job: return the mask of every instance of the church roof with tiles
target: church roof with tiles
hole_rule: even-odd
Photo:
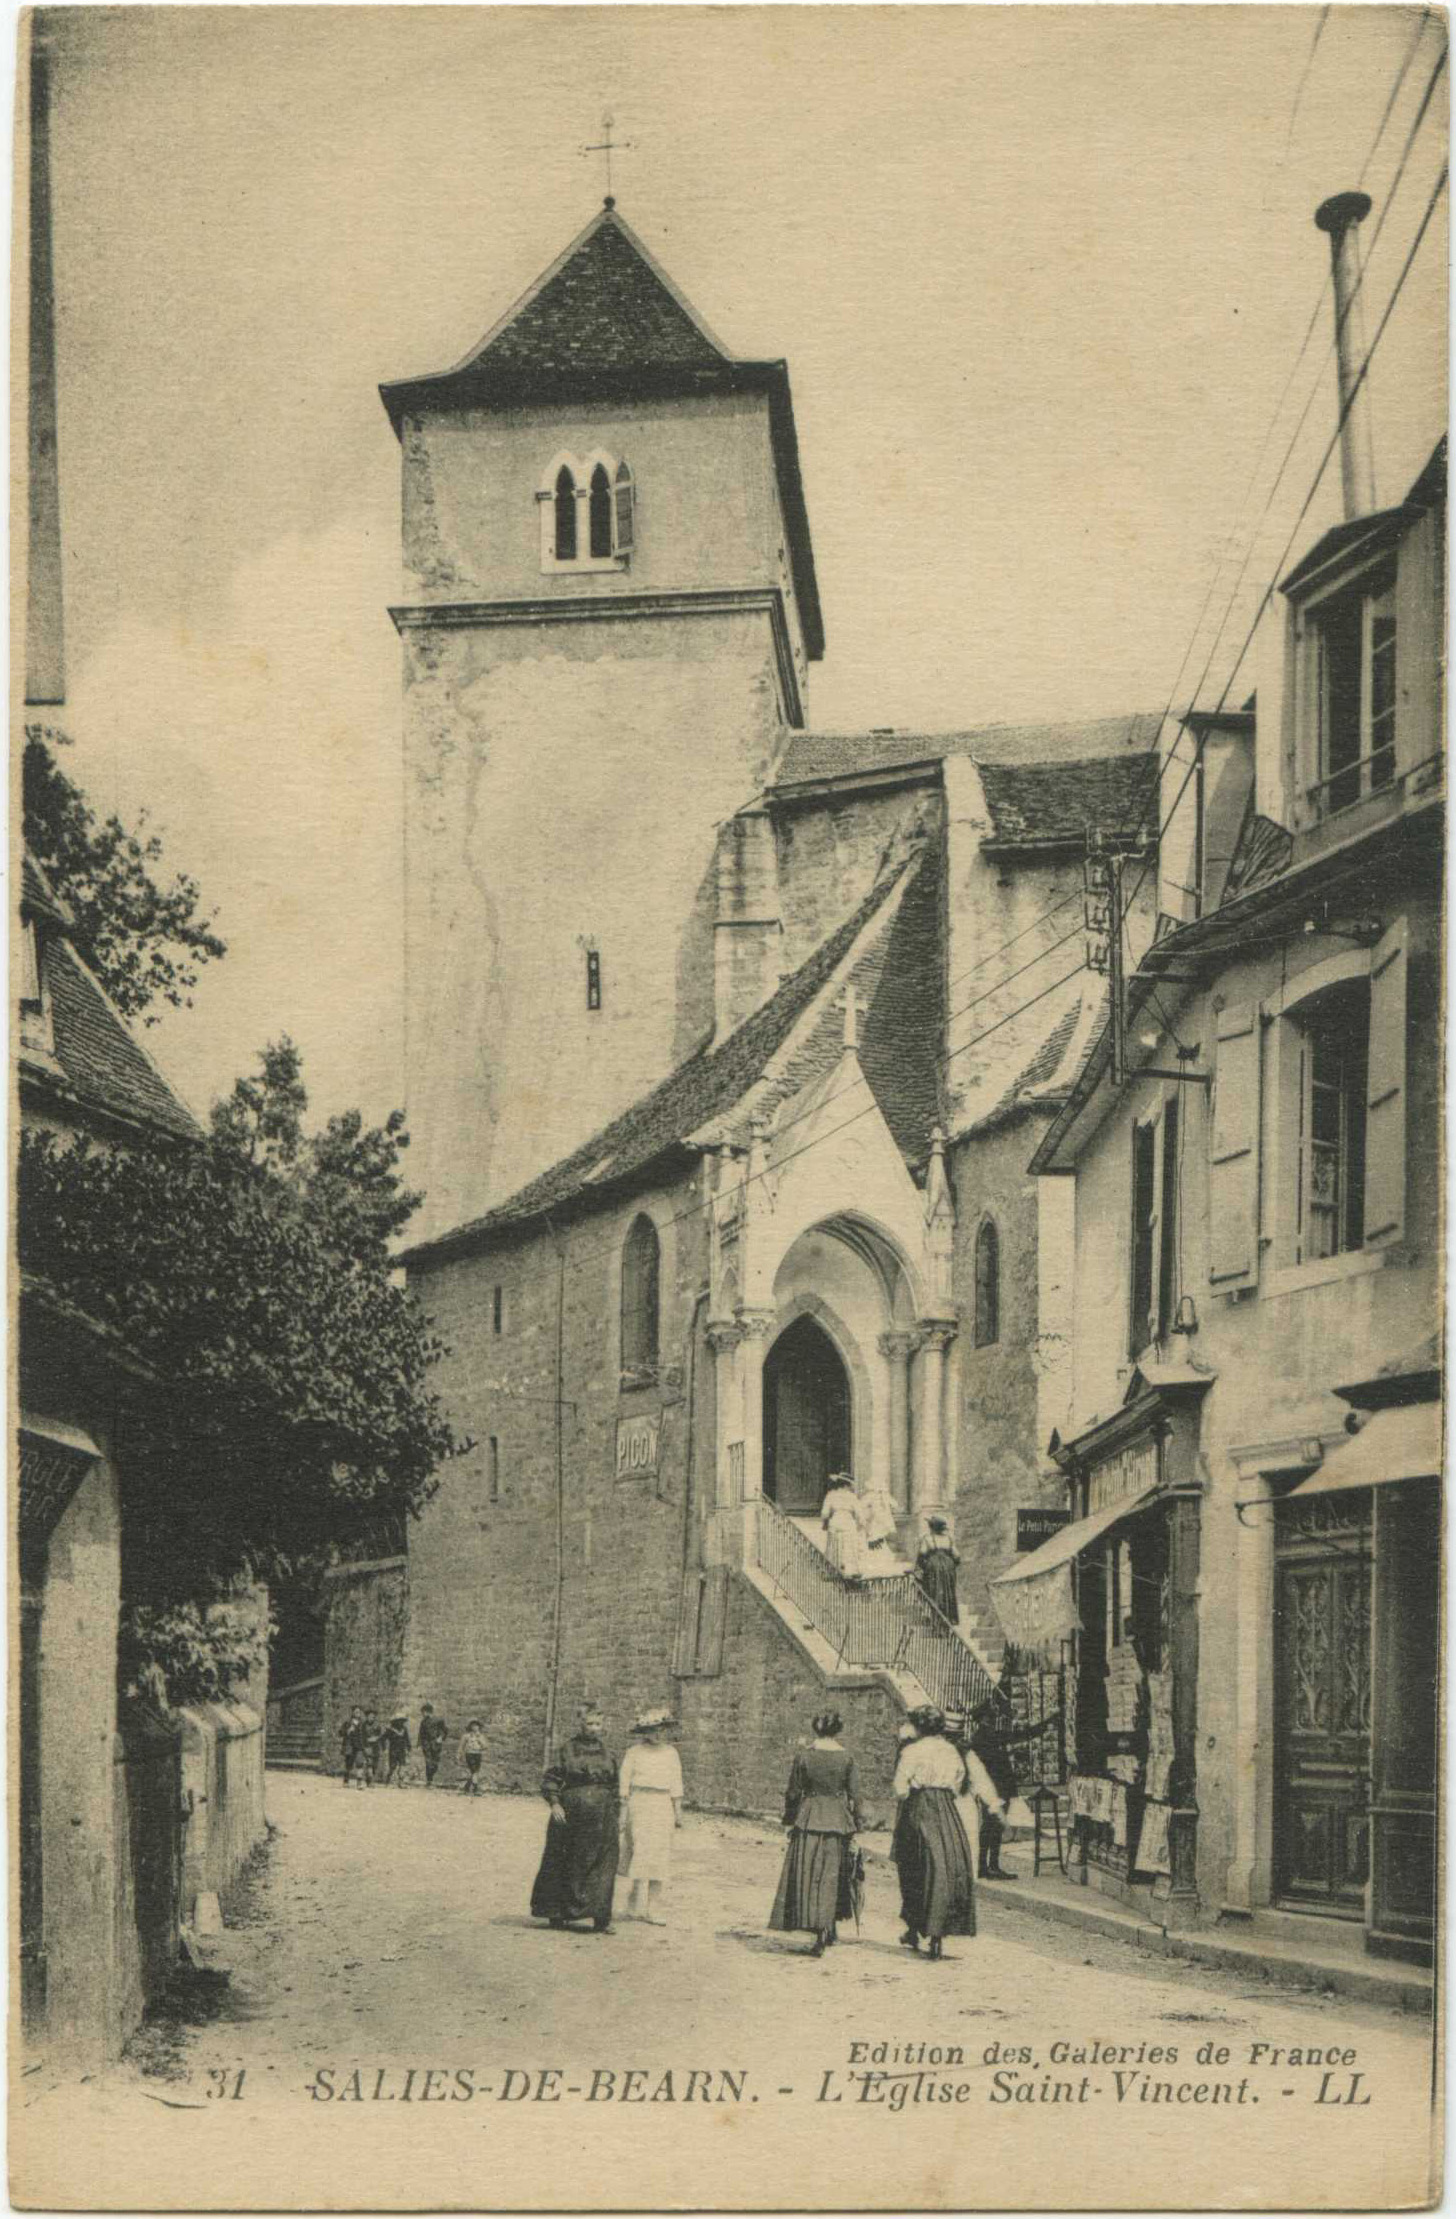
[[[924,1160],[938,1112],[936,1053],[943,1025],[937,858],[924,846],[885,871],[861,903],[768,1000],[721,1042],[706,1045],[612,1123],[495,1209],[406,1252],[407,1265],[435,1262],[515,1233],[550,1213],[568,1213],[613,1197],[671,1161],[709,1144],[706,1133],[747,1124],[748,1113],[767,1115],[832,1069],[843,1052],[843,997],[827,992],[850,957],[854,958],[842,985],[853,988],[865,1007],[859,1042],[860,1065],[896,1142],[911,1163]]]
[[[1148,777],[1147,760],[1156,743],[1163,718],[1152,711],[1099,719],[990,725],[936,733],[883,728],[855,734],[799,733],[790,739],[775,776],[775,790],[832,780],[869,777],[938,764],[947,758],[969,756],[982,767],[1018,765],[1046,773],[1074,771],[1088,759],[1137,760],[1139,768],[1124,775]]]

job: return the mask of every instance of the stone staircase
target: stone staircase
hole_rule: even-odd
[[[828,1560],[810,1521],[788,1518],[764,1497],[754,1503],[749,1575],[796,1635],[808,1635],[826,1672],[875,1672],[889,1679],[907,1710],[928,1701],[950,1714],[964,1715],[994,1695],[1003,1646],[997,1639],[981,1645],[978,1626],[952,1626],[922,1592],[902,1556],[894,1573],[857,1582],[846,1580]]]
[[[269,1769],[325,1770],[322,1736],[323,1718],[323,1679],[319,1677],[269,1691],[264,1762]]]

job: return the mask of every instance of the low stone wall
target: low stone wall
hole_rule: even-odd
[[[107,2055],[116,2055],[138,2025],[147,2006],[161,1995],[176,1965],[182,1879],[182,1835],[181,1734],[178,1726],[139,1702],[122,1705],[113,1744],[112,1799],[114,1909],[106,2039]]]
[[[265,1831],[263,1716],[250,1704],[239,1701],[230,1704],[212,1703],[185,1708],[176,1713],[181,1729],[181,1800],[186,1809],[182,1866],[182,1916],[191,1919],[199,1894],[221,1894],[237,1876]]]

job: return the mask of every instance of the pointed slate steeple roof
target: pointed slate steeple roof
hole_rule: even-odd
[[[406,415],[467,408],[507,408],[538,401],[667,397],[719,392],[759,392],[767,397],[772,448],[806,651],[813,660],[823,655],[823,631],[786,362],[737,357],[728,352],[609,199],[551,266],[451,369],[383,383],[379,390],[397,437]]]
[[[732,359],[615,208],[605,206],[542,276],[488,332],[452,375],[487,361],[494,372],[513,370],[542,374],[680,367],[713,369]]]

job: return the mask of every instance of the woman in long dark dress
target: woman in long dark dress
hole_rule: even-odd
[[[956,1801],[968,1788],[994,1808],[1001,1803],[978,1757],[963,1754],[946,1735],[944,1715],[928,1705],[910,1714],[918,1738],[905,1744],[897,1764],[893,1789],[901,1807],[894,1843],[906,1930],[901,1941],[913,1950],[926,1937],[931,1959],[941,1958],[945,1934],[976,1934],[972,1851]]]
[[[917,1581],[927,1598],[951,1624],[958,1624],[957,1576],[960,1559],[951,1539],[946,1519],[931,1516],[928,1535],[918,1554],[915,1569]]]
[[[531,1915],[560,1928],[590,1919],[596,1933],[610,1933],[614,1886],[619,1854],[618,1760],[602,1739],[603,1716],[594,1706],[584,1708],[576,1732],[562,1747],[543,1779],[542,1792],[550,1807],[546,1841],[530,1902]]]
[[[837,1939],[837,1922],[853,1911],[852,1876],[853,1836],[862,1821],[855,1764],[837,1739],[843,1721],[837,1712],[825,1712],[813,1718],[814,1742],[794,1756],[786,1798],[784,1823],[791,1833],[768,1926],[774,1931],[809,1931],[815,1938],[808,1954],[818,1957]]]

